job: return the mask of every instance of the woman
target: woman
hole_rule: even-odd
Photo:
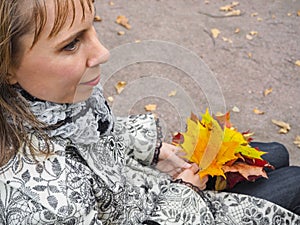
[[[109,56],[108,52],[99,42],[93,25],[94,9],[91,0],[0,0],[1,30],[0,40],[1,60],[0,80],[1,88],[0,102],[1,106],[0,193],[0,224],[176,224],[254,224],[263,221],[263,224],[300,224],[299,216],[280,206],[264,200],[244,195],[203,191],[206,187],[207,177],[201,180],[197,174],[197,166],[186,163],[175,154],[176,147],[160,142],[159,127],[152,115],[140,115],[114,119],[103,97],[101,88],[97,85],[100,78],[100,64],[105,62]],[[156,169],[150,166],[156,164]]]

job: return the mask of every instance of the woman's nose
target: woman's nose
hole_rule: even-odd
[[[89,51],[88,54],[87,66],[90,67],[94,67],[100,64],[104,63],[108,60],[110,55],[108,49],[105,48],[100,42],[97,36],[97,34],[94,28],[93,29],[91,32],[90,43],[88,50]]]

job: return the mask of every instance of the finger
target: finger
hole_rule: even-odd
[[[175,153],[171,154],[170,154],[167,159],[164,160],[168,160],[175,168],[182,168],[186,169],[191,167],[191,164],[190,164],[182,159],[183,158],[178,157]]]
[[[199,172],[199,168],[197,164],[196,163],[192,163],[190,168],[193,172],[195,174]]]

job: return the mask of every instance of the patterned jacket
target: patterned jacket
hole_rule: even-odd
[[[244,195],[223,192],[219,193],[211,191],[200,191],[185,184],[173,182],[168,175],[162,173],[151,166],[157,147],[158,140],[157,125],[152,115],[140,115],[114,119],[102,95],[101,89],[96,89],[91,98],[87,102],[68,105],[45,102],[28,96],[21,91],[22,96],[26,98],[31,105],[31,109],[40,120],[50,125],[59,124],[49,135],[51,139],[53,154],[47,157],[40,155],[34,160],[28,153],[27,146],[22,146],[26,151],[21,151],[0,170],[0,224],[6,225],[57,224],[135,224],[222,224],[226,225],[257,224],[300,224],[300,217],[274,204],[264,200]],[[43,142],[33,134],[32,141],[37,146],[43,146]]]

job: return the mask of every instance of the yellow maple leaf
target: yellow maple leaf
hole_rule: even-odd
[[[224,168],[225,164],[227,169],[235,164],[236,160],[240,159],[244,161],[243,155],[244,156],[251,159],[262,159],[261,156],[266,153],[251,147],[248,142],[248,136],[246,137],[235,129],[230,122],[230,117],[229,113],[215,117],[216,119],[211,116],[207,110],[202,116],[201,122],[193,113],[191,117],[187,119],[187,131],[182,134],[183,138],[183,142],[179,144],[186,154],[185,158],[190,161],[195,163],[201,167],[201,163],[203,159],[208,160],[209,165],[199,170],[199,176],[203,177],[207,175],[214,176],[220,176],[226,179]],[[251,170],[248,174],[255,175],[256,170]],[[249,167],[243,167],[244,169]],[[262,175],[260,173],[256,175]]]

